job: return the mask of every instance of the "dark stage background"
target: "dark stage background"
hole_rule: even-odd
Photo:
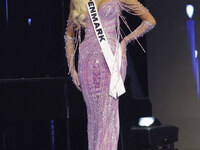
[[[65,93],[66,88],[64,80],[60,77],[64,77],[66,72],[63,45],[63,16],[62,1],[44,0],[45,1],[35,0],[21,0],[17,1],[3,0],[0,3],[0,57],[0,109],[0,149],[5,150],[25,150],[56,149],[67,149],[67,135],[66,120],[67,116],[66,111],[66,102],[65,100],[67,96]],[[56,135],[56,139],[52,140],[54,134]]]
[[[188,36],[189,32],[186,32],[193,27],[187,25],[188,21],[194,21],[195,33],[193,42],[197,42],[194,46],[198,53],[200,46],[200,1],[196,0],[169,0],[165,1],[157,0],[146,1],[146,5],[155,17],[157,21],[157,27],[147,36],[148,58],[148,72],[149,94],[149,98],[152,103],[153,109],[153,114],[165,124],[172,124],[178,126],[180,131],[179,136],[179,141],[176,146],[181,150],[199,150],[200,146],[199,142],[200,136],[200,132],[199,128],[200,124],[200,101],[198,95],[198,89],[199,81],[195,81],[195,74],[198,78],[199,69],[198,65],[199,57],[198,55],[194,62],[192,58],[190,38]],[[189,4],[193,5],[194,9],[194,15],[190,20],[186,13],[186,6]],[[195,66],[196,72],[192,71]]]
[[[68,16],[69,5],[69,1],[65,0],[1,0],[0,3],[0,103],[0,148],[8,150],[45,150],[49,149],[64,150],[71,148],[73,150],[87,150],[87,121],[85,104],[81,94],[73,85],[70,78],[67,74],[68,69],[66,62],[63,37],[66,25],[66,20]],[[119,150],[135,150],[134,139],[131,138],[130,127],[137,122],[139,117],[152,115],[151,100],[153,104],[154,115],[165,123],[171,123],[181,127],[180,123],[170,119],[175,114],[177,114],[177,109],[174,107],[175,99],[172,104],[167,98],[175,96],[169,94],[169,89],[176,94],[176,90],[182,93],[191,92],[187,100],[191,97],[194,88],[192,76],[181,76],[191,72],[187,70],[179,70],[179,75],[176,79],[171,80],[174,74],[168,74],[171,70],[163,70],[177,62],[174,54],[179,48],[172,49],[173,43],[169,43],[171,39],[170,32],[177,39],[181,41],[177,46],[183,43],[180,37],[184,38],[185,32],[179,29],[177,17],[181,20],[181,17],[175,16],[181,12],[176,8],[183,8],[183,5],[174,5],[174,18],[170,18],[167,6],[165,10],[159,1],[148,1],[140,0],[145,5],[147,5],[157,21],[157,27],[146,36],[138,39],[147,51],[146,55],[136,42],[128,46],[128,66],[127,75],[125,83],[127,92],[120,99],[120,133]],[[185,68],[182,60],[189,59],[187,51],[182,52],[186,47],[182,45],[181,49],[182,54],[178,53],[180,66],[175,66],[174,71]],[[129,15],[124,13],[127,17],[127,21],[133,29],[137,27],[141,21],[138,17]],[[181,83],[186,77],[188,89],[177,89],[185,86],[181,85],[177,87],[175,82]],[[166,88],[161,88],[158,86],[166,81]],[[174,21],[171,25],[167,25],[167,19]],[[177,97],[182,102],[186,95]],[[179,143],[183,148],[186,138]],[[170,57],[171,63],[165,60]],[[160,62],[165,62],[165,68]],[[122,23],[121,28],[126,29]],[[161,78],[166,73],[165,79]],[[190,64],[186,69],[190,69]],[[199,102],[195,99],[195,104]],[[162,72],[160,69],[162,65]],[[162,98],[162,105],[160,103]]]

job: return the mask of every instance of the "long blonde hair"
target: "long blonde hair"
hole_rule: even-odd
[[[86,27],[86,22],[85,24],[84,20],[87,16],[87,3],[90,1],[88,0],[72,0],[72,1],[74,8],[73,12],[72,13],[73,22],[77,25],[77,28],[75,29],[79,29],[81,27]]]

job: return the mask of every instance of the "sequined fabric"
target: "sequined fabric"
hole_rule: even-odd
[[[97,39],[88,13],[87,19],[86,17],[85,21],[88,27],[85,27],[85,38],[81,43],[81,30],[79,29],[76,33],[75,38],[72,38],[67,35],[75,25],[70,17],[67,22],[67,26],[65,34],[65,42],[66,56],[68,61],[69,73],[74,69],[74,55],[77,49],[79,50],[78,69],[78,74],[80,82],[82,92],[87,109],[88,123],[87,131],[88,133],[88,144],[89,150],[117,150],[118,141],[119,135],[119,113],[118,106],[119,98],[115,99],[109,95],[110,79],[111,75],[108,67],[105,60],[100,46]],[[131,30],[127,23],[125,18],[122,14],[122,9],[123,10],[132,15],[141,15],[149,11],[141,4],[139,2],[126,4],[120,2],[120,0],[108,0],[99,10],[99,16],[103,27],[107,37],[108,42],[110,45],[111,50],[114,55],[117,50],[117,46],[119,43],[119,38],[122,37],[120,26],[120,18],[130,31],[127,42],[130,40],[136,40],[141,47],[143,51],[145,51],[142,46],[137,39],[137,38],[141,36],[150,30],[152,26],[146,26],[150,23],[143,23],[134,31]],[[120,72],[123,81],[125,80],[126,74],[126,60],[122,57]],[[138,9],[140,13],[134,13],[134,10],[138,12]]]
[[[79,51],[78,72],[84,99],[87,108],[88,122],[88,140],[89,150],[117,150],[118,139],[119,135],[119,120],[118,101],[110,96],[109,95],[110,73],[99,44],[96,37],[89,15],[85,20],[88,25],[85,29],[85,38],[79,47]],[[119,7],[116,0],[111,0],[101,7],[99,11],[99,16],[101,20],[103,27],[108,39],[108,42],[114,55],[116,48],[116,43],[118,42],[116,28],[119,17]],[[123,80],[125,79],[126,73],[126,66],[125,61],[123,58],[120,72]]]

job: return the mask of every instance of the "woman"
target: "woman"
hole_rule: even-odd
[[[82,92],[87,109],[88,123],[88,140],[89,150],[117,150],[119,134],[119,119],[118,104],[119,96],[114,97],[109,94],[111,74],[100,45],[96,36],[87,6],[89,0],[71,0],[69,17],[65,34],[66,50],[66,54],[68,62],[69,71],[76,87]],[[98,14],[109,43],[111,51],[114,55],[121,50],[122,52],[122,57],[121,65],[119,72],[123,81],[125,80],[127,63],[126,56],[126,47],[128,43],[142,36],[149,31],[156,25],[156,21],[149,11],[141,3],[136,0],[95,0]],[[123,10],[133,15],[138,15],[142,21],[140,25],[133,32],[129,27],[122,13]],[[120,24],[119,17],[124,22],[130,31],[128,35],[123,38],[120,32]],[[78,68],[78,72],[76,71],[74,61],[74,55],[77,48],[79,51]],[[85,39],[81,42],[80,36],[81,28],[85,30]],[[120,45],[121,49],[117,47]],[[121,38],[123,40],[119,42]]]

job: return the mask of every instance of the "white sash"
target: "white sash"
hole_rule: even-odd
[[[121,63],[122,55],[122,51],[121,46],[118,41],[117,48],[114,57],[109,44],[107,40],[106,35],[101,24],[101,23],[96,6],[95,2],[94,0],[90,0],[87,6],[90,17],[94,28],[95,33],[99,42],[102,51],[110,72],[111,73],[110,86],[109,91],[109,95],[115,98],[119,97],[121,95],[126,92],[125,89],[123,81],[120,74]]]

